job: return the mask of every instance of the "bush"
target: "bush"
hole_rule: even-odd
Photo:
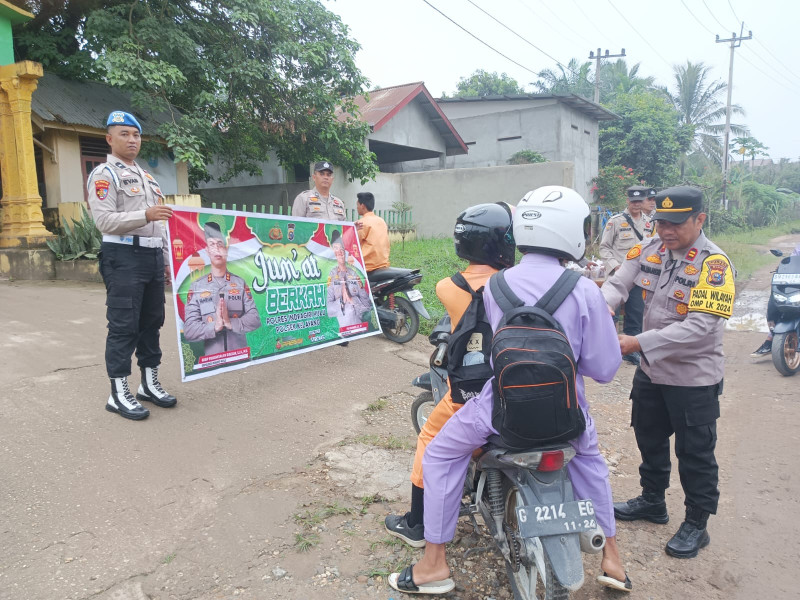
[[[507,164],[512,165],[531,164],[547,162],[547,159],[540,153],[536,151],[525,149],[527,150],[522,150],[515,153],[507,160]]]
[[[636,185],[647,185],[642,181],[638,180],[634,174],[633,169],[620,165],[599,169],[598,175],[591,180],[592,186],[590,190],[593,194],[596,203],[613,208],[621,209],[626,206],[627,188]]]
[[[68,261],[84,258],[93,260],[98,258],[102,237],[93,220],[84,206],[81,206],[82,213],[80,221],[71,218],[72,228],[64,218],[62,231],[58,234],[55,240],[48,240],[47,245],[56,255],[59,260]]]

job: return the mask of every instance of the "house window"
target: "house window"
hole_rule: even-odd
[[[522,136],[517,135],[519,136],[514,136],[499,138],[497,140],[498,142],[505,141],[517,140],[522,138]]]
[[[470,141],[472,142],[465,142],[465,145],[469,146],[474,145],[476,145],[476,142],[474,141]]]
[[[577,125],[571,125],[571,128],[574,130],[578,131],[579,129]]]
[[[584,133],[587,135],[591,135],[591,132],[588,130],[584,130]]]
[[[293,167],[294,182],[298,183],[301,182],[307,182],[311,178],[310,167],[308,164],[298,164]]]
[[[94,169],[99,165],[106,162],[106,157],[110,149],[104,138],[80,136],[79,140],[81,153],[81,160],[83,181],[84,193],[84,199],[88,202],[88,192],[86,188],[89,176]]]

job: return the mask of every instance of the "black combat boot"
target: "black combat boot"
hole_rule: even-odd
[[[146,401],[151,402],[157,406],[166,408],[172,407],[177,403],[177,399],[165,391],[158,380],[158,366],[141,368],[141,383],[138,389],[136,398],[140,401]]]
[[[614,513],[617,520],[630,521],[643,519],[658,524],[664,524],[668,522],[669,518],[663,492],[655,492],[643,491],[642,495],[624,502],[614,503]]]
[[[665,550],[668,555],[678,558],[691,558],[696,557],[699,551],[710,543],[710,537],[706,528],[709,513],[693,506],[686,506],[686,519],[681,525],[678,531],[666,545]]]
[[[150,414],[148,409],[144,408],[132,395],[128,384],[127,377],[119,377],[117,378],[111,378],[111,394],[108,399],[106,406],[106,410],[116,413],[125,418],[133,420],[139,420],[147,418]]]

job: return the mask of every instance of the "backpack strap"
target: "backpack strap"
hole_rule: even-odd
[[[460,272],[456,272],[450,279],[457,287],[470,294],[474,297],[478,296],[482,296],[483,286],[474,291],[469,284]]]
[[[534,306],[543,310],[552,315],[572,291],[582,275],[578,272],[566,268],[559,278],[548,291],[539,300]]]
[[[525,306],[525,304],[513,291],[507,283],[504,276],[505,268],[492,275],[489,281],[490,289],[494,300],[504,314],[515,308]]]

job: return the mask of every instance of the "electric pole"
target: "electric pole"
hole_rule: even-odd
[[[598,105],[600,98],[599,78],[600,68],[600,64],[601,58],[613,58],[624,57],[626,56],[624,47],[621,50],[621,54],[611,55],[606,48],[604,56],[601,56],[601,48],[598,48],[596,58],[593,51],[590,51],[589,59],[596,59],[595,83],[594,86],[594,103]]]
[[[723,159],[722,205],[725,210],[728,210],[727,185],[729,166],[729,145],[730,131],[731,109],[734,50],[740,46],[742,41],[752,39],[752,31],[749,31],[747,37],[742,37],[744,22],[742,22],[741,29],[739,36],[732,32],[732,38],[726,39],[721,39],[716,34],[716,43],[721,43],[730,42],[730,59],[727,95],[726,120],[724,136]]]

